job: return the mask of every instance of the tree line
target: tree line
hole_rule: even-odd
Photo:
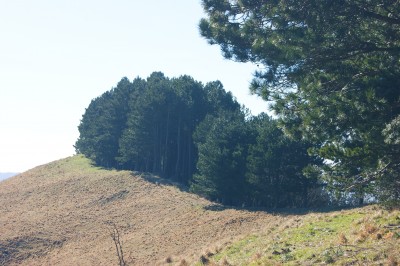
[[[302,1],[228,0],[201,0],[206,16],[199,23],[200,34],[211,44],[219,45],[225,58],[240,62],[252,62],[258,66],[249,90],[271,103],[270,110],[274,112],[274,119],[263,114],[255,117],[249,115],[217,81],[203,85],[186,76],[173,79],[166,78],[160,73],[154,73],[145,81],[138,78],[131,82],[124,78],[116,88],[94,100],[86,111],[79,128],[81,135],[76,144],[77,151],[85,154],[104,166],[149,171],[189,185],[192,191],[228,204],[245,203],[254,206],[280,207],[309,205],[321,201],[343,204],[377,201],[399,206],[400,196],[400,2],[383,0],[306,0]]]
[[[253,116],[235,100],[231,93],[227,92],[219,81],[210,82],[204,85],[188,76],[169,78],[160,72],[154,72],[147,79],[137,78],[131,82],[125,77],[112,89],[93,99],[83,115],[79,128],[80,135],[75,145],[76,151],[92,159],[96,164],[104,167],[149,172],[189,186],[191,191],[221,203],[233,205],[261,206],[270,208],[303,207],[316,203],[315,197],[323,192],[316,178],[310,178],[303,174],[303,168],[312,163],[318,163],[318,159],[308,155],[307,150],[311,144],[303,141],[296,141],[285,136],[275,120],[265,114]]]

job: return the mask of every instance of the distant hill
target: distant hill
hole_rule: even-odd
[[[5,173],[0,173],[0,181],[16,175],[19,173],[13,173],[7,172]]]
[[[279,214],[260,211],[231,209],[208,201],[175,186],[162,179],[153,176],[125,171],[110,171],[91,166],[89,161],[81,156],[75,156],[38,167],[0,183],[0,265],[119,265],[115,244],[110,234],[116,226],[119,232],[125,259],[130,265],[201,265],[210,262],[220,265],[273,265],[277,264],[308,265],[332,263],[349,264],[388,264],[400,261],[400,231],[400,211],[389,212],[375,206],[349,210],[323,213],[293,214],[286,212]]]

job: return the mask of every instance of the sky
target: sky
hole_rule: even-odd
[[[258,97],[250,94],[248,88],[256,66],[249,63],[239,63],[224,59],[218,46],[211,46],[199,35],[198,22],[204,16],[200,0],[144,0],[0,0],[0,172],[23,172],[37,166],[76,154],[73,145],[79,136],[78,127],[81,118],[91,100],[117,85],[118,81],[125,76],[131,80],[137,77],[146,78],[154,71],[161,71],[169,78],[190,75],[196,80],[205,83],[219,79],[223,83],[226,90],[231,91],[238,101],[256,114],[267,110],[267,104]]]

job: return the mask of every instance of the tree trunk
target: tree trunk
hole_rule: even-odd
[[[178,179],[179,177],[179,170],[180,158],[181,154],[180,145],[181,125],[181,115],[179,118],[178,128],[177,141],[177,158],[175,168],[175,175]]]
[[[169,138],[169,132],[170,114],[170,106],[168,106],[167,116],[166,131],[165,139],[164,156],[162,166],[162,171],[165,176],[167,173],[168,158],[169,144],[168,146]]]

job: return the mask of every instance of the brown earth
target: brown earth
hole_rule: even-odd
[[[243,234],[247,235],[253,232],[267,231],[269,224],[281,224],[292,217],[275,216],[264,212],[254,212],[224,208],[178,188],[159,178],[122,171],[114,171],[104,170],[91,166],[88,160],[80,156],[75,156],[35,168],[22,174],[0,182],[0,265],[119,265],[115,246],[110,234],[113,223],[119,229],[125,260],[131,265],[179,264],[183,258],[190,262],[198,261],[201,254],[240,238]]]

